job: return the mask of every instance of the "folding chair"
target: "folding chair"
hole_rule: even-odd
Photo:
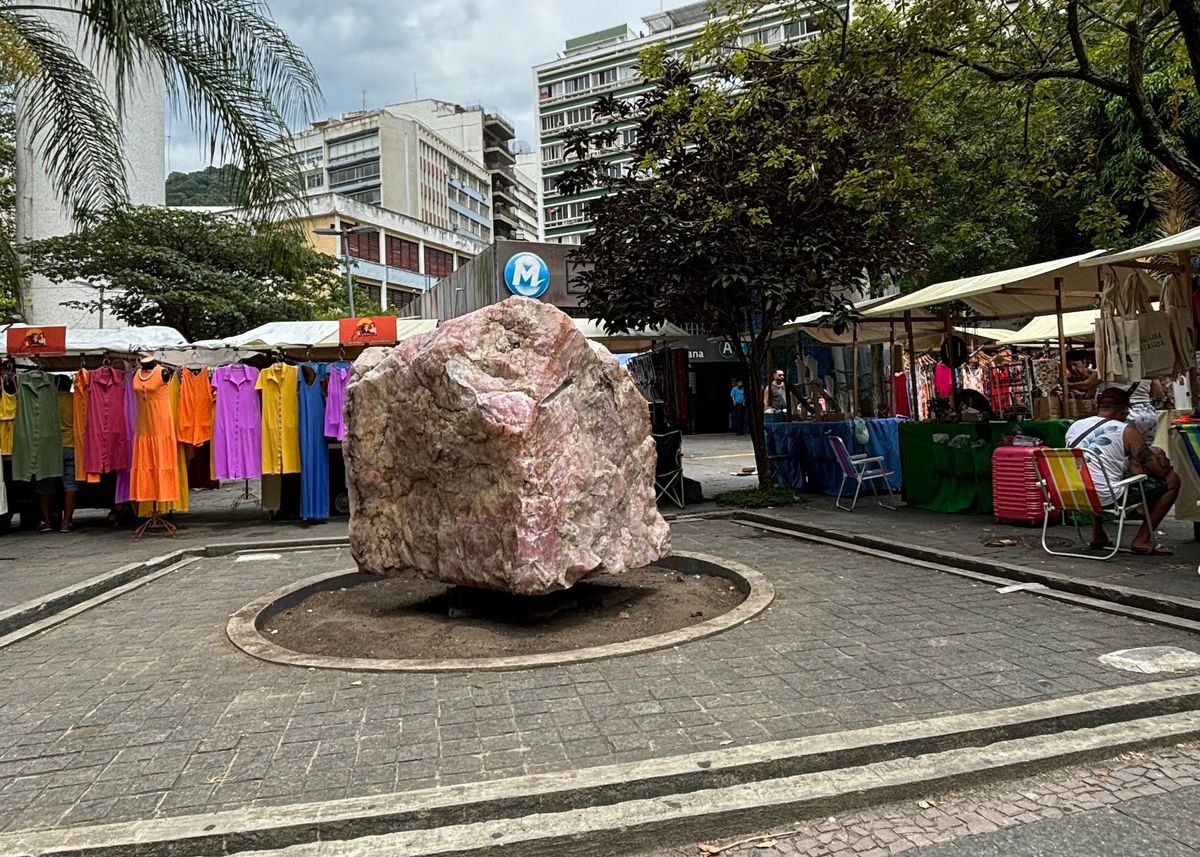
[[[682,431],[675,431],[652,435],[655,441],[657,454],[655,477],[656,502],[661,502],[664,497],[672,502],[681,509],[685,509],[682,457]]]
[[[1044,497],[1044,510],[1042,534],[1042,545],[1047,554],[1089,559],[1108,560],[1118,553],[1128,511],[1141,503],[1147,510],[1143,486],[1146,477],[1143,473],[1111,483],[1102,467],[1097,462],[1094,470],[1100,473],[1112,501],[1106,505],[1101,500],[1085,450],[1077,448],[1039,449],[1034,452],[1034,459]],[[1110,551],[1102,555],[1052,550],[1047,543],[1047,533],[1051,518],[1057,513],[1061,514],[1064,526],[1068,512],[1073,513],[1074,522],[1080,542],[1085,543],[1079,519],[1081,515],[1100,516],[1115,515],[1118,521],[1118,532]],[[1136,486],[1136,499],[1131,489]]]
[[[855,508],[864,484],[870,484],[879,506],[893,510],[897,508],[896,499],[888,478],[893,475],[894,471],[885,469],[883,456],[851,455],[843,439],[830,433],[829,440],[842,472],[842,478],[835,504],[839,509],[852,512]],[[852,502],[849,507],[843,505],[843,495],[848,482],[853,482],[856,488]],[[884,504],[875,484],[878,480],[883,480],[891,501],[891,505]]]

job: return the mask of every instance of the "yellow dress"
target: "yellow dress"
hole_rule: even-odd
[[[298,382],[298,367],[279,363],[260,372],[255,386],[262,394],[262,471],[264,475],[300,472]]]
[[[6,390],[0,390],[0,454],[7,456],[12,456],[15,428],[15,420],[17,412],[17,398],[15,394],[10,393]]]

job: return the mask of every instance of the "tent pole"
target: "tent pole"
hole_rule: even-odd
[[[904,315],[909,354],[909,394],[911,402],[911,416],[913,420],[919,421],[921,417],[919,409],[919,400],[917,384],[916,354],[911,311],[906,311]]]
[[[943,317],[945,341],[949,341],[953,333],[950,309],[948,303],[943,310]],[[957,369],[951,366],[952,378],[950,402],[950,407],[952,412],[957,412],[957,382],[955,373]],[[952,353],[952,349],[947,348],[948,353]]]
[[[852,393],[851,414],[852,417],[857,417],[859,413],[859,353],[857,324],[855,324],[852,339],[852,371],[853,375],[851,389]]]
[[[1057,323],[1059,347],[1062,418],[1068,418],[1069,412],[1069,392],[1066,355],[1066,342],[1064,332],[1064,326],[1062,300],[1063,278],[1057,277],[1054,279],[1055,293],[1055,307]]]
[[[1187,292],[1190,297],[1193,293],[1193,283],[1192,279],[1194,272],[1191,259],[1191,255],[1190,251],[1180,251],[1176,256],[1181,269],[1181,274],[1187,287]],[[1188,372],[1189,391],[1192,399],[1193,407],[1198,403],[1198,393],[1200,393],[1197,369],[1193,367]],[[1196,343],[1190,343],[1193,347]],[[1196,534],[1200,537],[1200,533]]]

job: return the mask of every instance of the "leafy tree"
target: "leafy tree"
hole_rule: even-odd
[[[306,120],[320,99],[316,75],[305,56],[272,21],[262,0],[79,0],[63,5],[0,0],[0,81],[15,87],[27,143],[44,163],[62,204],[81,215],[123,204],[128,199],[120,118],[121,103],[111,104],[95,68],[103,68],[121,93],[143,68],[161,75],[172,103],[194,127],[213,159],[237,163],[241,170],[235,189],[238,202],[256,208],[294,197],[296,185],[278,145],[291,124]],[[0,239],[0,263],[10,277],[17,271],[10,241]],[[83,55],[76,53],[76,35]]]
[[[567,145],[581,161],[560,183],[568,194],[598,184],[613,192],[590,203],[595,230],[576,253],[576,261],[591,267],[581,277],[587,311],[618,331],[668,321],[698,325],[734,344],[752,405],[760,402],[771,333],[776,324],[813,309],[839,304],[840,295],[863,280],[864,272],[913,267],[921,261],[910,225],[915,211],[928,200],[940,152],[914,102],[889,73],[862,62],[837,33],[798,48],[782,48],[768,57],[755,50],[734,50],[714,58],[712,75],[698,83],[694,65],[650,49],[640,63],[650,89],[630,104],[608,99],[599,108],[614,118],[637,118],[633,167],[617,176],[601,152],[615,140],[615,130],[573,133]],[[760,486],[772,484],[759,406],[749,409]]]
[[[95,299],[68,305],[113,315],[133,326],[164,325],[174,327],[190,341],[230,336],[270,321],[308,319],[336,313],[345,305],[344,285],[336,258],[313,250],[296,230],[253,225],[233,218],[146,206],[113,209],[76,233],[27,243],[22,248],[31,271],[58,280],[82,280],[98,289]]]
[[[171,206],[209,206],[234,205],[236,201],[236,188],[242,172],[234,165],[226,165],[221,167],[209,166],[202,170],[187,173],[173,172],[166,179],[166,205]]]

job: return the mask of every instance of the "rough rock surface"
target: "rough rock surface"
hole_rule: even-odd
[[[517,297],[441,324],[436,332],[405,340],[380,359],[378,352],[360,358],[348,390],[345,453],[351,502],[350,536],[353,554],[361,569],[381,574],[416,573],[449,583],[533,595],[566,588],[593,571],[618,572],[654,562],[669,553],[669,529],[656,508],[653,488],[656,456],[645,400],[608,350],[585,339],[567,315],[551,305]]]

